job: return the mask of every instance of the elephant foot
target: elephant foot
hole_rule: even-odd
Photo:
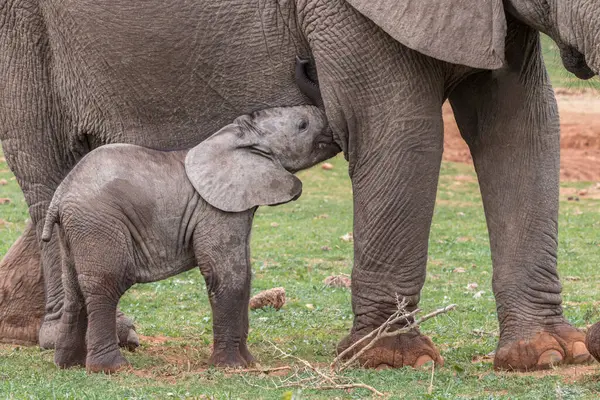
[[[500,341],[494,359],[494,368],[498,370],[519,371],[529,371],[547,369],[560,364],[582,364],[590,362],[592,358],[585,345],[585,335],[577,329],[565,323],[543,331],[538,332],[528,337],[509,341]]]
[[[410,366],[414,368],[420,368],[427,364],[434,362],[437,366],[442,366],[444,361],[439,352],[431,341],[427,336],[421,335],[418,331],[414,330],[407,333],[392,337],[383,338],[376,343],[374,347],[366,351],[363,355],[359,357],[358,361],[363,367],[380,369],[391,368],[400,368],[406,366]],[[345,350],[365,335],[355,333],[351,333],[340,342],[337,349],[338,354]],[[363,347],[359,346],[344,357],[350,358]]]
[[[121,368],[125,366],[129,365],[129,363],[122,355],[118,348],[114,350],[109,352],[102,355],[88,355],[86,362],[86,368],[87,372],[94,373],[102,372],[107,374],[116,372]]]
[[[600,361],[600,321],[591,327],[588,331],[585,340],[585,344],[588,350],[593,357],[598,361]]]
[[[246,365],[250,366],[255,364],[255,359],[251,353],[249,351],[246,345],[240,347],[240,353],[243,359],[246,361]]]
[[[58,335],[59,335],[60,318],[56,319],[44,320],[39,330],[39,346],[43,349],[54,349],[56,345]]]
[[[255,360],[254,358],[248,350],[246,346],[241,347],[243,348],[232,350],[227,348],[219,349],[214,349],[208,363],[214,366],[220,367],[239,368],[244,368],[254,364]]]
[[[126,348],[130,351],[134,351],[139,345],[139,338],[132,320],[120,311],[117,311],[116,323],[118,342],[120,347]],[[53,319],[51,320],[45,320],[42,324],[39,330],[39,344],[42,349],[55,349],[56,341],[59,331],[60,319]]]
[[[73,349],[63,348],[65,349],[57,349],[54,358],[55,364],[59,367],[63,369],[79,366],[85,367],[86,363],[86,351],[73,351]]]

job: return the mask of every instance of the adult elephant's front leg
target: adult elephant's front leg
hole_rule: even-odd
[[[382,324],[397,308],[397,300],[406,299],[409,311],[416,308],[425,279],[429,233],[434,206],[442,149],[442,138],[440,108],[439,104],[430,108],[424,107],[422,116],[403,119],[401,115],[389,121],[387,136],[378,140],[372,147],[372,154],[364,154],[366,161],[357,166],[352,176],[354,195],[355,220],[354,225],[355,261],[352,277],[352,303],[355,319],[351,332],[339,345],[340,352]],[[430,339],[416,330],[406,334],[382,340],[371,350],[367,351],[360,361],[364,365],[370,367],[388,366],[393,367],[411,366],[418,367],[430,361],[440,364],[444,361]],[[381,130],[381,126],[366,126],[363,131],[366,136],[371,130]]]
[[[493,269],[493,285],[500,327],[500,338],[495,357],[494,366],[499,369],[526,370],[546,368],[553,364],[586,362],[591,358],[584,344],[584,335],[569,324],[563,316],[561,301],[561,287],[556,269],[559,178],[559,129],[557,107],[542,61],[538,34],[512,21],[508,26],[512,33],[507,44],[508,67],[500,71],[479,73],[462,84],[450,96],[460,130],[470,146],[479,180],[491,242]]]
[[[340,342],[338,350],[343,350],[381,325],[397,310],[397,299],[406,298],[409,309],[416,309],[425,277],[429,232],[433,211],[443,144],[441,108],[444,96],[445,64],[427,57],[400,44],[345,2],[326,1],[312,11],[309,6],[302,9],[309,17],[304,19],[308,40],[316,62],[320,86],[329,121],[349,161],[354,197],[354,225],[355,259],[352,277],[352,305],[355,317],[350,334]],[[359,359],[362,366],[385,367],[419,366],[430,361],[440,364],[442,359],[430,339],[415,331],[380,341]]]

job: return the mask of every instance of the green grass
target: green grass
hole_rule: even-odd
[[[429,372],[406,369],[385,371],[351,370],[346,375],[374,386],[398,398],[594,398],[600,390],[597,373],[578,378],[576,382],[564,377],[561,368],[546,377],[493,372],[490,362],[480,361],[482,356],[494,350],[498,334],[494,300],[491,289],[490,251],[480,198],[472,167],[444,162],[430,241],[430,259],[421,307],[427,311],[453,302],[460,305],[456,311],[425,323],[422,330],[434,340],[447,364],[435,373],[433,392],[427,395]],[[315,363],[331,361],[337,341],[347,333],[352,321],[349,290],[326,288],[321,281],[330,274],[350,273],[352,264],[352,244],[339,238],[352,229],[351,189],[345,160],[338,156],[331,171],[314,168],[300,174],[305,186],[301,200],[282,206],[261,208],[256,216],[253,237],[253,293],[277,286],[285,286],[289,303],[281,310],[251,311],[249,346],[263,366],[278,366],[289,362],[279,358],[268,342],[272,342],[291,353]],[[121,309],[135,319],[140,333],[147,336],[165,337],[166,343],[157,344],[145,339],[137,353],[125,353],[134,369],[111,376],[88,375],[81,369],[62,371],[53,366],[53,351],[6,345],[0,346],[0,398],[186,398],[204,394],[218,398],[282,398],[286,390],[267,390],[247,385],[269,385],[271,379],[250,374],[241,376],[206,367],[211,339],[211,316],[203,280],[199,272],[195,270],[164,281],[135,286],[121,300]],[[595,296],[599,275],[600,251],[600,201],[583,198],[578,202],[561,201],[559,267],[564,283],[565,313],[579,327],[600,319]],[[10,205],[0,205],[0,217],[1,257],[18,235],[27,216],[19,190],[3,162],[0,177],[8,180],[8,185],[1,186],[2,196],[14,200]],[[301,398],[362,398],[370,396],[365,390],[322,392],[303,390]],[[483,295],[477,299],[466,286],[476,282]],[[581,188],[590,184],[578,183],[565,186]],[[464,268],[464,273],[452,272],[459,267]]]
[[[547,374],[522,374],[496,373],[482,357],[495,349],[498,333],[494,301],[491,289],[491,264],[488,238],[477,183],[471,166],[443,163],[431,235],[427,280],[422,295],[421,308],[427,311],[452,303],[460,304],[456,311],[425,323],[421,329],[437,344],[447,364],[435,372],[432,394],[428,394],[430,372],[407,368],[387,371],[351,370],[344,375],[373,386],[395,398],[466,399],[566,399],[597,398],[600,391],[600,375],[596,369],[586,369],[587,375],[571,376],[573,369],[560,368]],[[221,399],[271,399],[290,398],[290,391],[298,398],[366,398],[371,394],[359,388],[350,392],[258,388],[278,379],[250,374],[232,374],[206,367],[212,335],[211,316],[204,282],[199,272],[195,270],[164,281],[135,286],[121,299],[121,309],[136,320],[139,334],[162,338],[162,344],[144,337],[138,352],[125,354],[133,368],[111,376],[86,374],[82,369],[58,370],[53,363],[53,351],[42,351],[35,347],[0,345],[0,398],[87,398],[92,399],[191,398],[206,395]],[[339,156],[333,160],[335,168],[329,172],[317,167],[299,174],[305,185],[301,200],[282,206],[261,208],[255,218],[252,245],[253,293],[277,286],[285,286],[288,302],[282,310],[251,311],[249,345],[262,366],[278,366],[291,363],[280,358],[268,342],[273,342],[288,352],[317,364],[332,361],[336,343],[347,333],[352,321],[349,290],[324,287],[322,280],[328,275],[350,273],[352,265],[352,244],[339,238],[352,230],[352,197],[346,162]],[[600,201],[582,197],[580,202],[568,202],[561,197],[559,267],[563,279],[565,312],[570,321],[581,328],[600,319],[595,297],[600,276]],[[0,177],[9,183],[0,186],[0,198],[10,198],[12,203],[0,205],[0,258],[23,230],[27,215],[25,202],[4,161],[0,163]],[[550,69],[554,83],[572,84],[555,73],[555,65]],[[563,187],[586,188],[592,183],[575,183]],[[467,289],[469,283],[479,284],[475,292]],[[480,298],[473,297],[476,291],[484,291]],[[457,268],[465,268],[463,273],[453,272]]]

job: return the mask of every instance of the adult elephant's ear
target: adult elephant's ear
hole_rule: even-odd
[[[453,63],[484,69],[496,69],[503,66],[506,29],[506,22],[502,0],[346,0],[357,10],[375,23],[396,40],[408,47],[434,58]]]
[[[247,132],[234,123],[223,128],[212,136],[189,151],[185,160],[185,169],[188,178],[201,197],[214,207],[227,212],[240,212],[261,205],[274,205],[288,202],[298,198],[302,190],[302,184],[300,180],[282,167],[279,161],[271,154],[271,150],[267,145],[259,143],[258,137],[252,132]]]

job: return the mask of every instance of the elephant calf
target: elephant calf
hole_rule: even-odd
[[[238,118],[192,149],[181,151],[159,151],[128,144],[110,144],[92,151],[79,162],[56,190],[47,214],[42,239],[49,242],[55,222],[59,222],[62,253],[65,301],[54,360],[59,367],[86,365],[88,371],[114,371],[127,362],[120,352],[117,342],[115,316],[118,300],[132,284],[161,280],[191,269],[198,265],[205,279],[213,312],[214,346],[210,361],[213,365],[244,366],[254,361],[246,346],[248,330],[248,308],[250,284],[249,240],[253,216],[258,205],[275,205],[298,199],[303,185],[293,174],[335,155],[340,149],[333,141],[324,114],[315,106],[297,106],[263,110]]]

